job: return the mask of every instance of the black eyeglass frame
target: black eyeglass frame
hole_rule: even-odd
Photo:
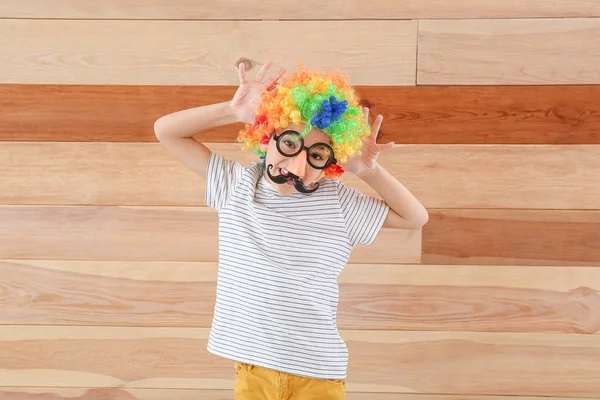
[[[316,143],[307,148],[304,144],[304,140],[300,133],[294,130],[286,130],[279,134],[273,134],[273,136],[276,140],[276,146],[279,153],[287,157],[293,157],[299,154],[306,149],[307,153],[307,161],[311,167],[321,170],[321,169],[325,169],[330,166],[337,163],[334,153],[333,148],[329,144],[325,143]],[[327,148],[330,152],[331,156],[324,166],[319,167],[314,165],[311,161],[309,156],[312,148],[317,146],[323,146]],[[288,134],[289,132],[298,136],[301,144],[298,149],[295,153],[290,155],[283,152],[280,146],[281,138]]]

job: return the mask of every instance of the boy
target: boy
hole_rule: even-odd
[[[234,361],[236,375],[235,400],[310,400],[337,400],[346,398],[347,348],[336,327],[338,292],[337,278],[349,259],[352,248],[360,243],[371,245],[381,228],[418,229],[428,221],[427,210],[406,188],[377,163],[378,153],[394,145],[375,143],[383,117],[378,116],[372,128],[368,124],[368,109],[359,107],[357,93],[339,76],[306,71],[303,67],[282,83],[277,83],[286,70],[264,80],[271,62],[262,67],[254,81],[247,81],[243,62],[239,67],[240,86],[231,101],[181,111],[159,118],[154,125],[157,139],[186,165],[206,179],[206,204],[219,212],[219,267],[215,309],[207,348],[210,352]],[[263,160],[246,167],[215,154],[192,137],[202,131],[238,121],[246,123],[238,138],[246,150],[252,148]],[[353,173],[377,191],[384,201],[345,187],[338,178],[345,171]]]

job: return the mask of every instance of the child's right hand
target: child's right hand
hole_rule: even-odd
[[[277,74],[268,79],[263,82],[266,73],[273,63],[269,61],[260,69],[256,76],[255,80],[247,81],[246,76],[245,66],[242,61],[239,65],[239,71],[240,85],[233,98],[230,102],[230,106],[239,121],[250,124],[254,123],[257,109],[257,104],[261,96],[265,91],[270,90],[286,71],[285,68],[281,68]]]

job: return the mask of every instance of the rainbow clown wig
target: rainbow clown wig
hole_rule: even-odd
[[[363,139],[370,134],[370,130],[359,103],[359,97],[356,93],[337,72],[326,74],[308,71],[299,63],[299,70],[262,95],[257,110],[255,121],[252,125],[248,124],[239,132],[238,141],[244,144],[243,150],[253,149],[263,159],[267,153],[261,151],[259,144],[265,144],[269,141],[270,135],[279,129],[286,128],[290,123],[307,125],[300,135],[304,136],[314,128],[321,130],[330,137],[335,157],[338,163],[345,163],[349,157],[360,154]],[[341,176],[344,171],[338,164],[332,164],[324,170],[325,176],[332,178]]]

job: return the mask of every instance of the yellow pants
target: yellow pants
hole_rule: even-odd
[[[293,375],[244,363],[235,362],[236,379],[235,384],[235,400],[346,400],[346,387],[344,380],[317,379]]]

